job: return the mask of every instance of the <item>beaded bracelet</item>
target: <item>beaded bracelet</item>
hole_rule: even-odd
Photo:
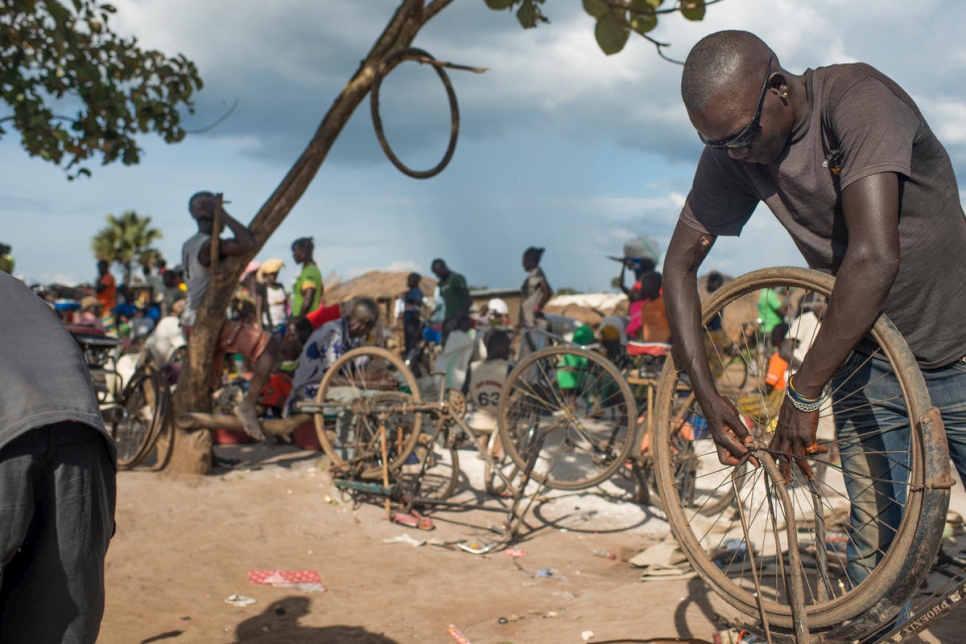
[[[790,377],[786,387],[786,396],[797,410],[807,414],[819,410],[822,404],[821,397],[812,399],[804,397],[795,390],[792,383],[793,377]]]

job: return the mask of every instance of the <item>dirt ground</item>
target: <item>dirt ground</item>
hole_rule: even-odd
[[[711,643],[715,612],[733,619],[735,613],[711,594],[699,579],[647,581],[625,560],[669,534],[663,517],[629,501],[629,488],[618,483],[580,493],[557,493],[529,513],[522,540],[513,546],[526,554],[518,559],[499,552],[480,556],[432,544],[383,543],[404,533],[417,540],[484,542],[493,538],[486,525],[501,524],[505,514],[480,510],[436,512],[434,531],[423,531],[386,522],[384,508],[367,503],[356,507],[333,488],[321,455],[285,446],[219,446],[218,455],[239,461],[204,478],[184,482],[145,472],[121,472],[118,481],[117,533],[107,557],[107,604],[99,641],[104,644],[273,643],[359,643],[456,642],[446,629],[453,624],[472,643],[579,643],[591,631],[591,642],[639,641],[654,638],[690,638]],[[250,583],[249,570],[318,570],[325,592]],[[940,622],[919,642],[962,642],[966,612],[961,610]],[[472,452],[464,450],[460,500],[474,500],[479,464]],[[251,598],[255,602],[242,608],[225,602],[232,594]],[[966,507],[966,495],[957,485],[956,503]],[[554,571],[549,578],[535,576],[541,568]],[[613,560],[594,552],[615,553]]]

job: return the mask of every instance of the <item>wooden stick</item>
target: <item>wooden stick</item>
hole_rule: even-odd
[[[387,438],[385,426],[385,422],[381,421],[379,427],[381,447],[383,483],[388,490],[389,486],[389,480],[387,456]],[[385,500],[386,521],[391,521],[390,498],[388,495]]]
[[[222,208],[214,208],[213,213],[213,220],[212,224],[213,228],[210,243],[210,262],[209,269],[213,272],[217,269],[220,256],[220,221]]]
[[[211,414],[196,412],[187,412],[178,415],[176,419],[176,425],[184,430],[213,429],[227,429],[242,430],[243,426],[240,419],[234,415],[220,414]],[[297,414],[284,419],[270,419],[261,421],[261,425],[265,433],[284,436],[292,434],[296,428],[306,423],[311,423],[313,418],[310,414]]]

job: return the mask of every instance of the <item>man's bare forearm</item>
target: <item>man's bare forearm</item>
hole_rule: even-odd
[[[257,250],[257,241],[254,235],[249,228],[231,216],[221,207],[221,215],[222,219],[232,232],[237,243],[238,254],[245,254]]]
[[[701,324],[701,304],[697,290],[697,271],[713,245],[715,237],[696,232],[679,222],[672,239],[664,265],[664,296],[669,324],[673,337],[675,352],[689,376],[697,398],[701,400],[715,392],[714,381],[707,360]]]
[[[825,385],[862,337],[873,325],[886,300],[898,269],[898,263],[882,257],[856,257],[847,255],[838,274],[821,328],[795,376],[794,389],[805,397],[817,398]]]

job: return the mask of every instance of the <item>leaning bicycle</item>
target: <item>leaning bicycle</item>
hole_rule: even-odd
[[[123,470],[134,469],[153,458],[150,469],[159,470],[167,463],[172,445],[170,438],[171,428],[168,418],[171,402],[169,386],[159,372],[141,356],[133,373],[125,383],[116,369],[121,343],[120,339],[74,326],[68,329],[81,348],[93,381],[101,413],[108,431],[115,440],[118,468]]]

